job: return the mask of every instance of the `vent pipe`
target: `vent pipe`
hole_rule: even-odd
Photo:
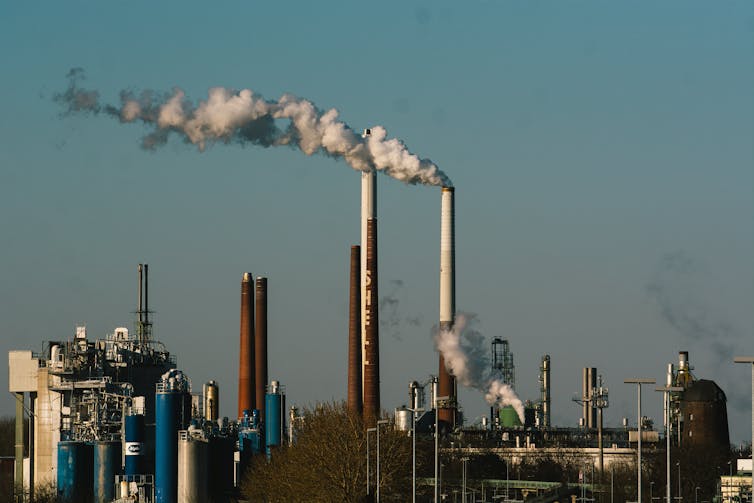
[[[348,356],[347,406],[349,413],[360,416],[363,412],[362,379],[362,362],[361,325],[360,264],[360,245],[351,246],[350,261],[349,317]]]
[[[441,204],[441,233],[440,256],[440,330],[452,330],[455,318],[455,228],[454,211],[454,187],[442,187]],[[457,399],[455,377],[451,375],[447,368],[442,353],[439,357],[438,390],[439,396],[449,396],[450,407],[439,409],[439,419],[448,423],[455,428],[455,406]]]

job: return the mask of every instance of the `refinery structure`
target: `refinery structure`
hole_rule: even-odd
[[[267,359],[267,278],[242,272],[236,418],[219,417],[220,388],[218,382],[192,383],[189,369],[178,369],[175,356],[154,336],[149,301],[149,270],[146,264],[138,265],[136,322],[133,328],[118,327],[103,339],[92,339],[82,325],[66,340],[44,341],[41,351],[21,350],[9,352],[9,391],[16,396],[16,452],[14,469],[17,501],[33,500],[35,490],[52,483],[62,501],[89,502],[131,501],[165,503],[240,501],[240,485],[254,457],[274,458],[280,448],[295,447],[297,408],[287,406],[285,388],[270,376]],[[361,243],[351,246],[348,321],[343,325],[348,358],[344,366],[347,410],[362,417],[366,429],[388,423],[407,435],[436,439],[438,457],[465,459],[491,455],[505,461],[506,470],[540,459],[557,457],[574,461],[602,475],[617,466],[636,467],[639,449],[662,450],[665,444],[714,450],[729,448],[726,395],[715,382],[694,376],[687,351],[680,351],[677,363],[667,365],[665,417],[655,426],[647,417],[624,419],[620,427],[604,427],[603,413],[609,406],[609,389],[597,368],[586,366],[581,371],[580,417],[570,425],[553,425],[551,368],[557,364],[557,355],[543,354],[539,361],[539,395],[528,401],[517,398],[513,343],[498,336],[491,341],[485,380],[489,413],[479,424],[467,424],[458,400],[464,378],[453,361],[458,356],[439,345],[437,374],[430,376],[410,376],[408,405],[382,403],[380,389],[377,194],[375,170],[361,173]],[[455,188],[443,185],[440,195],[440,263],[438,337],[461,338],[455,298]],[[486,485],[495,488],[494,501],[522,501],[551,487],[534,480],[517,480],[508,473],[497,473]],[[751,498],[751,485],[738,484],[736,492],[721,480],[720,495]],[[438,499],[438,485],[453,486],[454,480],[441,482],[436,463],[434,476],[419,483],[435,487],[434,495],[423,501]],[[575,485],[595,495],[595,480],[587,469]],[[463,477],[463,499],[469,501],[467,487],[478,487],[480,482]],[[474,501],[493,501],[493,494],[475,490]],[[29,419],[28,435],[24,435],[23,420]],[[505,481],[505,497],[499,491]]]

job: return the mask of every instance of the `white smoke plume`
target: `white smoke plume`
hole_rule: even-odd
[[[195,103],[187,99],[184,92],[176,87],[169,95],[146,91],[137,95],[129,91],[121,91],[119,106],[100,103],[99,91],[80,88],[78,83],[84,79],[83,69],[75,68],[68,73],[69,85],[65,92],[56,94],[54,100],[65,107],[64,115],[78,113],[103,114],[117,119],[124,123],[141,122],[152,130],[142,138],[142,147],[151,150],[164,145],[173,133],[202,151],[214,143],[231,143],[260,145],[266,147],[286,145],[300,150],[307,155],[320,153],[344,160],[354,169],[360,171],[380,171],[407,184],[452,186],[452,182],[431,160],[421,158],[409,151],[402,141],[394,138],[388,139],[386,130],[380,126],[372,126],[370,135],[363,137],[339,119],[337,109],[321,110],[308,100],[286,93],[278,101],[270,101],[248,89],[237,91],[220,87],[210,89],[206,100]]]
[[[436,349],[443,355],[446,368],[462,385],[480,390],[485,394],[485,398],[488,403],[503,406],[511,405],[516,411],[522,424],[524,423],[524,407],[522,402],[510,385],[491,375],[491,368],[486,339],[475,327],[477,319],[473,314],[461,313],[456,316],[455,322],[451,330],[435,330],[434,337]]]

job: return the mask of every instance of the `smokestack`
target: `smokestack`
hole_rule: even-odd
[[[369,172],[362,172],[361,177],[361,241],[360,246],[361,262],[360,266],[361,306],[360,312],[361,328],[362,390],[364,387],[364,363],[366,360],[366,326],[365,322],[366,316],[366,301],[367,295],[366,288],[367,234],[367,226],[369,218],[376,218],[377,209],[376,204],[376,174],[373,170]],[[362,138],[367,138],[371,133],[369,129],[365,129]],[[362,403],[366,400],[362,399]]]
[[[255,371],[256,393],[256,407],[254,407],[259,410],[260,418],[264,422],[265,412],[265,389],[268,378],[267,351],[267,278],[263,277],[257,277],[256,282],[256,323],[254,335],[255,339]]]
[[[366,298],[362,300],[365,307],[365,319],[363,320],[366,330],[364,349],[365,358],[363,364],[364,373],[363,377],[364,387],[364,413],[367,424],[371,424],[379,417],[380,409],[379,343],[378,294],[377,241],[377,222],[376,218],[369,218],[367,224],[367,254],[365,283],[366,289]]]
[[[238,396],[238,406],[237,417],[242,418],[244,410],[251,410],[255,408],[255,379],[253,367],[255,358],[254,337],[254,316],[253,301],[254,297],[253,284],[253,278],[251,273],[247,272],[243,274],[241,286],[240,344],[239,351],[239,373]]]
[[[348,375],[347,404],[349,413],[360,416],[363,412],[362,381],[362,357],[361,330],[360,259],[360,245],[351,246],[350,263],[349,327],[348,348]]]
[[[440,331],[447,331],[452,329],[455,319],[455,243],[454,208],[454,187],[442,187],[441,204],[440,286]],[[439,396],[450,396],[451,408],[439,409],[439,419],[450,423],[454,428],[455,424],[456,384],[455,377],[450,374],[446,367],[443,355],[440,352],[439,361],[439,375],[438,392]]]

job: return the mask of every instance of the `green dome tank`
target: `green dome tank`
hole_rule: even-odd
[[[519,417],[517,411],[510,405],[508,405],[499,409],[499,415],[500,425],[502,428],[506,428],[521,427],[522,425]]]

